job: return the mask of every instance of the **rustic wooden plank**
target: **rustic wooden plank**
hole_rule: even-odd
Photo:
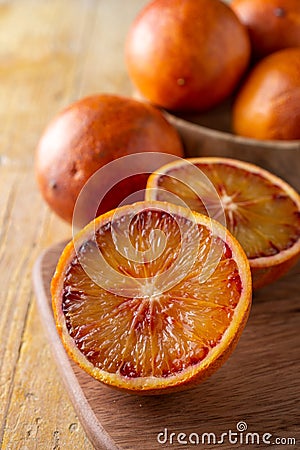
[[[89,24],[93,16],[95,0],[66,0],[62,2],[58,0],[37,2],[33,0],[25,0],[20,2],[10,2],[0,9],[0,119],[1,126],[0,141],[1,154],[6,156],[5,161],[14,163],[32,165],[32,160],[38,137],[49,120],[60,109],[77,97],[77,80],[78,74],[81,70],[81,63],[87,42],[90,38]]]
[[[108,1],[102,0],[96,4],[94,21],[91,30],[91,38],[86,50],[82,64],[82,73],[78,90],[78,94],[80,97],[92,94],[96,92],[101,92],[118,93],[124,95],[131,96],[133,91],[133,87],[129,79],[125,65],[124,50],[124,45],[127,33],[132,22],[138,13],[149,0],[133,0],[121,2],[118,0],[112,0]]]
[[[34,340],[34,332],[29,328],[32,321],[28,321],[28,315],[33,299],[31,280],[31,272],[32,266],[42,246],[49,244],[53,239],[53,225],[52,215],[42,203],[36,188],[32,171],[17,169],[7,172],[1,167],[0,172],[0,191],[4,193],[6,207],[1,210],[2,233],[0,243],[0,257],[2,269],[0,273],[0,283],[2,288],[0,295],[0,333],[1,337],[0,360],[1,369],[0,376],[0,400],[1,404],[0,415],[0,434],[8,444],[3,448],[16,448],[10,445],[10,435],[17,441],[25,438],[26,434],[22,435],[22,431],[18,424],[23,423],[26,429],[26,424],[31,422],[32,417],[24,399],[20,397],[20,384],[25,383],[29,391],[33,385],[36,373],[42,387],[44,385],[42,372],[40,366],[45,350],[44,343],[39,350],[34,348],[34,341],[37,348],[45,339],[41,329]],[[55,417],[55,413],[49,414],[53,407],[51,403],[52,391],[58,390],[60,385],[57,379],[49,386],[48,395],[48,402],[40,403],[44,409],[44,417],[51,416]],[[20,360],[22,350],[27,349],[30,353],[26,356],[31,360],[28,373],[24,374],[24,361]],[[62,223],[55,229],[63,236],[70,236],[69,227]],[[45,371],[55,380],[55,374],[51,368],[51,359]],[[15,422],[11,435],[9,425],[10,418]],[[44,229],[48,229],[48,233],[44,233]],[[73,411],[69,404],[69,412]],[[64,406],[63,402],[57,405]]]
[[[26,325],[26,329],[22,339],[22,345],[19,352],[18,367],[14,380],[14,388],[6,423],[6,428],[2,444],[5,449],[27,448],[32,449],[45,449],[49,448],[60,449],[90,450],[92,447],[82,430],[77,416],[71,406],[67,394],[61,384],[52,358],[43,328],[37,318],[35,302],[31,302]],[[31,300],[34,298],[31,292]]]

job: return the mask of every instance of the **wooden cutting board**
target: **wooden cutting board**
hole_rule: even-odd
[[[178,449],[185,448],[196,448],[197,438],[201,443],[204,433],[212,433],[220,440],[222,433],[238,432],[239,444],[235,444],[225,435],[223,444],[208,444],[208,437],[204,436],[206,444],[198,445],[201,449],[216,448],[230,450],[234,448],[247,449],[246,433],[256,433],[255,442],[260,438],[260,445],[249,445],[249,448],[271,448],[262,442],[263,433],[273,435],[266,438],[272,443],[278,438],[294,438],[298,443],[287,448],[300,448],[300,263],[285,278],[257,292],[254,297],[250,318],[236,350],[222,368],[200,386],[185,392],[154,397],[135,396],[118,392],[100,384],[71,362],[66,354],[56,331],[51,308],[50,283],[59,256],[65,244],[60,244],[45,251],[35,264],[33,278],[40,315],[63,380],[79,417],[95,449],[152,450],[166,448]],[[286,448],[288,446],[274,444],[272,448]],[[241,432],[247,426],[247,431]]]

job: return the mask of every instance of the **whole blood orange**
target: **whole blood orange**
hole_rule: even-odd
[[[147,185],[146,200],[172,201],[177,202],[183,200],[188,207],[203,214],[208,214],[208,206],[214,219],[220,220],[224,213],[226,220],[226,225],[229,230],[241,244],[249,260],[253,278],[253,285],[255,289],[274,281],[283,275],[296,263],[300,256],[300,196],[293,188],[279,178],[258,166],[237,160],[215,157],[202,157],[183,160],[165,165],[150,176]],[[216,202],[214,191],[209,188],[209,182],[213,185],[219,196],[220,202]]]
[[[183,148],[178,134],[174,128],[169,124],[160,111],[150,105],[131,99],[114,95],[102,95],[89,96],[74,103],[61,112],[50,124],[39,141],[36,158],[36,170],[39,186],[44,198],[55,212],[64,219],[71,222],[75,203],[79,193],[89,178],[99,169],[111,161],[126,155],[142,152],[161,152],[168,153],[178,156],[183,156]],[[113,189],[103,204],[101,213],[115,207],[128,195],[145,187],[147,175],[129,178]]]
[[[134,22],[129,32],[126,45],[126,57],[129,74],[134,84],[143,96],[155,104],[170,110],[193,110],[198,111],[207,109],[219,103],[232,93],[248,65],[250,52],[250,43],[248,35],[244,27],[230,8],[220,0],[154,0],[142,10]]]
[[[61,256],[51,286],[54,314],[57,328],[68,354],[89,374],[108,385],[134,393],[147,394],[158,394],[190,387],[212,374],[228,357],[236,345],[247,320],[251,303],[251,276],[247,258],[239,244],[224,227],[204,216],[175,205],[159,202],[141,202],[124,206],[98,217],[83,229],[67,246]]]
[[[243,136],[259,139],[270,139],[287,140],[300,139],[300,48],[291,48],[282,50],[270,55],[259,62],[249,75],[237,96],[233,109],[233,128],[236,133]]]
[[[251,41],[254,57],[258,58],[288,47],[300,46],[300,4],[299,0],[233,0],[231,6],[241,21],[248,29]]]

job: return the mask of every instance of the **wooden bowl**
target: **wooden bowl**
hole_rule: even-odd
[[[217,156],[234,158],[254,163],[270,171],[285,180],[300,193],[300,140],[290,141],[265,141],[246,138],[235,135],[231,132],[231,102],[229,101],[220,106],[204,114],[196,115],[174,115],[166,112],[166,117],[178,130],[182,138],[186,151],[187,157],[204,156]]]

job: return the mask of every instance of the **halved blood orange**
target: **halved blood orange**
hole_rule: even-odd
[[[256,165],[232,159],[215,157],[192,158],[169,164],[159,169],[149,177],[146,194],[146,200],[172,201],[176,203],[176,196],[190,208],[201,213],[207,214],[207,205],[214,207],[214,199],[201,176],[205,175],[215,188],[220,198],[220,203],[215,205],[215,210],[211,217],[217,219],[224,211],[226,219],[226,226],[241,244],[249,260],[253,279],[253,287],[258,288],[274,281],[287,272],[296,262],[300,255],[300,196],[294,189],[281,179]]]
[[[51,286],[54,314],[57,328],[67,352],[86,372],[107,385],[135,393],[156,394],[182,389],[202,381],[222,364],[234,348],[247,320],[251,303],[251,275],[248,260],[240,245],[223,226],[205,216],[176,205],[159,202],[139,202],[132,205],[124,206],[100,216],[88,225],[67,245],[60,258]]]

